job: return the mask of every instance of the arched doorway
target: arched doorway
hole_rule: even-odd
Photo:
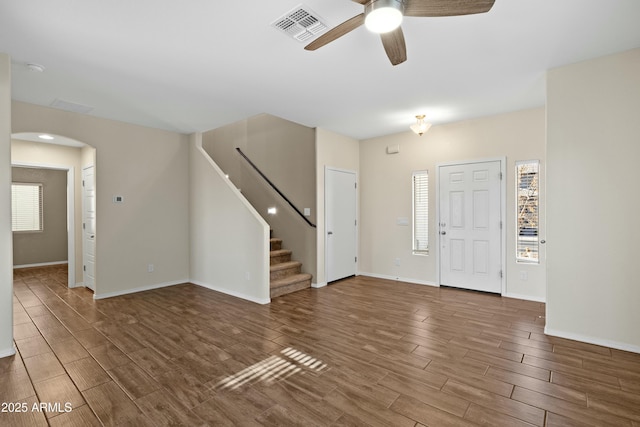
[[[87,144],[72,139],[57,135],[30,132],[13,134],[11,143],[12,161],[12,166],[39,168],[62,171],[67,171],[67,239],[68,287],[84,286],[84,270],[83,255],[85,247],[83,236],[82,170],[88,166],[95,167],[95,149]],[[35,262],[31,264],[39,264],[46,265],[47,262],[39,263]]]

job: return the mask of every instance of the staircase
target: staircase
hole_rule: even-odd
[[[292,252],[290,250],[282,249],[282,240],[277,238],[270,238],[270,297],[273,298],[307,288],[311,286],[312,274],[301,273],[301,263],[297,261],[292,261],[291,256]]]

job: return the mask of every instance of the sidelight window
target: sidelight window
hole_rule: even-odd
[[[525,161],[516,163],[516,196],[517,204],[516,208],[517,224],[516,258],[517,262],[539,263],[539,161]]]
[[[412,174],[413,197],[413,253],[425,255],[428,254],[429,245],[428,236],[428,171],[417,171]]]

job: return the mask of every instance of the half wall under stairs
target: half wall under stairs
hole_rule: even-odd
[[[270,238],[270,297],[273,298],[304,289],[311,286],[312,275],[310,274],[301,272],[302,263],[296,261],[292,261],[292,251],[284,249],[282,249],[282,240],[277,238]]]

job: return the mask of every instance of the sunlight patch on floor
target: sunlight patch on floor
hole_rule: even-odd
[[[256,363],[231,376],[225,378],[216,384],[216,389],[227,389],[234,390],[244,385],[259,382],[263,382],[270,383],[287,378],[300,372],[307,371],[320,372],[328,367],[322,361],[293,348],[289,347],[281,351],[281,356],[271,356],[266,359]]]

